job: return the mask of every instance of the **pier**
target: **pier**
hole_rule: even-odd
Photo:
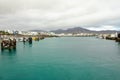
[[[3,52],[4,49],[13,50],[11,49],[16,49],[16,39],[15,38],[13,39],[3,39],[1,43],[1,49]]]
[[[120,33],[117,33],[113,34],[101,34],[96,37],[99,38],[100,38],[108,40],[113,40],[117,42],[120,42]]]

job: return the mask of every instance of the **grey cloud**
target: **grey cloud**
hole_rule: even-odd
[[[109,25],[118,28],[120,24],[120,4],[119,6],[120,1],[118,0],[78,0],[0,0],[0,29],[17,29],[21,30],[38,29],[36,28],[43,29],[50,29],[65,28],[77,26],[81,26],[86,28],[95,27],[100,27],[104,25]]]

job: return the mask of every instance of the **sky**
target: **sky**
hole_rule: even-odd
[[[5,29],[16,30],[28,30],[37,29],[46,30],[65,29],[75,27],[81,27],[86,28],[92,30],[120,30],[120,0],[0,0],[0,28],[1,30]]]

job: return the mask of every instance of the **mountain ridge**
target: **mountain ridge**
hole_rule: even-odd
[[[65,29],[62,29],[52,30],[48,32],[53,32],[57,34],[63,33],[67,33],[65,34],[70,33],[101,33],[105,34],[109,33],[107,34],[112,33],[116,33],[116,32],[120,33],[120,31],[114,30],[103,30],[99,31],[91,30],[85,28],[79,27],[72,27],[74,28],[70,28],[63,30]],[[47,32],[49,31],[41,30],[31,30],[29,31],[40,32]]]

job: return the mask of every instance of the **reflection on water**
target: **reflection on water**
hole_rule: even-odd
[[[31,47],[32,47],[32,43],[28,42],[23,42],[24,47],[28,46]]]
[[[120,46],[120,42],[117,42],[119,46]]]
[[[117,43],[116,46],[117,53],[120,55],[120,42],[115,42]]]
[[[2,55],[5,56],[3,55],[8,56],[15,56],[17,52],[17,50],[15,49],[9,50],[5,49],[7,50],[1,50],[1,55]]]
[[[117,42],[117,46],[120,50],[120,42]]]

